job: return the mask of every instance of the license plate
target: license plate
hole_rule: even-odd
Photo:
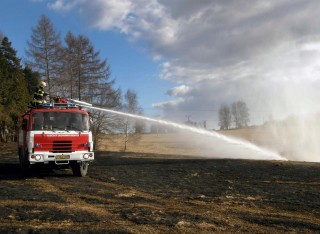
[[[59,159],[70,159],[70,155],[56,155],[56,157],[54,158]]]

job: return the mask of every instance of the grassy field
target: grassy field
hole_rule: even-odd
[[[190,134],[174,133],[168,134],[151,134],[131,135],[128,140],[126,152],[152,153],[159,154],[172,154],[189,155],[193,155],[199,153],[196,146],[192,144],[190,145],[186,139],[191,136]],[[99,137],[99,142],[96,150],[106,151],[123,152],[125,147],[125,135],[104,135]]]
[[[320,133],[317,126],[312,129],[305,129],[295,126],[260,126],[241,129],[226,130],[217,132],[218,134],[245,142],[249,142],[263,149],[280,155],[294,161],[303,161],[320,162],[320,148],[317,141],[320,137]],[[188,156],[189,155],[195,155],[207,157],[218,158],[224,157],[229,158],[234,158],[233,155],[238,156],[237,147],[232,144],[225,144],[225,140],[220,140],[215,137],[209,136],[205,136],[188,132],[177,132],[179,133],[157,134],[150,134],[130,135],[126,147],[126,152],[156,153],[157,154],[176,154]],[[125,146],[125,135],[101,135],[97,141],[97,150],[120,152],[124,152]],[[245,158],[244,156],[239,158]]]
[[[188,156],[195,156],[193,155],[208,157],[223,157],[226,150],[235,146],[229,144],[225,144],[222,140],[218,140],[214,137],[210,136],[204,136],[192,133],[184,132],[177,133],[147,134],[131,135],[129,136],[125,151],[125,135],[118,134],[116,135],[100,135],[97,144],[97,150],[103,151],[124,152],[148,153],[157,154],[170,154]],[[219,131],[218,133],[225,136],[242,140],[245,142],[250,142],[259,146],[272,149],[273,142],[268,141],[269,137],[266,137],[266,132],[249,129],[240,129],[238,130]],[[229,153],[226,157],[230,156],[232,159],[232,155]],[[217,150],[220,146],[221,149]],[[236,154],[239,153],[235,150]]]

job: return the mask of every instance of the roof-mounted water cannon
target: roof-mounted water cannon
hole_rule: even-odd
[[[68,99],[69,102],[76,104],[80,106],[87,107],[85,106],[89,107],[92,107],[92,104],[85,102],[73,99]]]

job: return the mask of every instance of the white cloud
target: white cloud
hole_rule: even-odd
[[[173,96],[183,96],[189,93],[191,89],[189,86],[184,85],[180,85],[180,86],[175,87],[169,90],[168,90],[167,94]]]
[[[84,1],[82,15],[88,19],[92,27],[98,28],[102,30],[108,30],[116,28],[122,32],[128,33],[128,27],[126,24],[126,20],[130,20],[131,16],[130,15],[133,5],[130,0],[107,0],[109,1],[101,0],[97,0],[93,1]]]
[[[77,5],[82,3],[83,2],[85,1],[81,0],[72,0],[68,1],[60,0],[56,0],[55,2],[51,3],[47,3],[47,6],[52,9],[58,11],[68,11],[72,9]]]
[[[315,0],[288,0],[268,1],[250,0],[245,1],[233,0],[228,1],[214,0],[134,0],[98,0],[66,1],[58,0],[50,6],[57,10],[65,9],[69,10],[77,4],[77,8],[81,8],[81,15],[87,18],[91,25],[101,30],[115,29],[127,35],[131,39],[136,40],[143,39],[149,47],[150,51],[156,59],[162,59],[163,63],[160,78],[171,81],[179,86],[168,91],[169,95],[180,97],[180,99],[153,105],[164,110],[167,106],[167,116],[177,114],[178,109],[184,113],[189,111],[194,113],[194,119],[198,115],[200,119],[212,117],[222,103],[228,103],[242,99],[248,103],[253,116],[261,120],[266,116],[271,115],[280,117],[291,112],[298,112],[302,109],[319,109],[318,104],[305,95],[311,95],[315,101],[319,99],[320,55],[320,46],[318,42],[320,38],[320,2]],[[298,102],[300,110],[296,107]]]
[[[182,98],[178,98],[180,99],[173,100],[166,102],[162,102],[154,104],[153,103],[153,107],[161,109],[173,109],[178,105],[184,102],[185,100]]]

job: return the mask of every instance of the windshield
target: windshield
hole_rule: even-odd
[[[89,120],[88,115],[83,113],[65,112],[40,112],[38,113],[34,113],[33,115],[32,130],[63,130],[88,131],[89,129]]]

